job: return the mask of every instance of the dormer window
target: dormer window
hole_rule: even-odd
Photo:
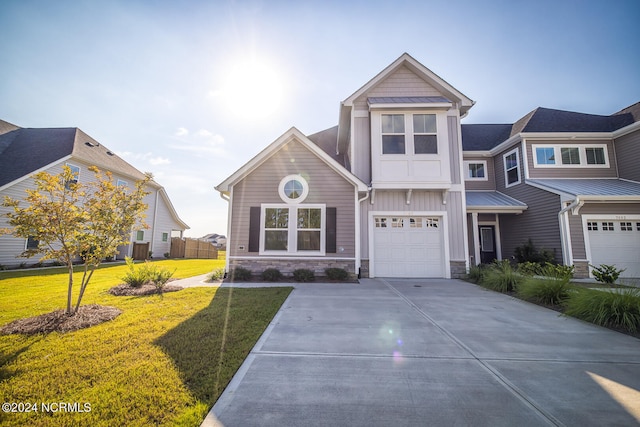
[[[382,150],[382,154],[405,154],[408,152],[415,154],[438,154],[438,148],[436,118],[436,114],[381,114]],[[410,141],[411,146],[407,147],[407,141]]]
[[[383,114],[381,119],[382,125],[382,143],[383,145],[382,150],[383,154],[405,154],[405,119],[404,114]]]
[[[413,121],[414,143],[414,154],[437,154],[438,150],[437,143],[437,139],[436,116],[433,114],[413,114]]]

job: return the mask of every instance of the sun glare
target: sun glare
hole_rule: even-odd
[[[219,100],[221,107],[227,112],[242,118],[265,119],[277,113],[283,101],[284,93],[283,76],[276,66],[264,59],[256,57],[251,57],[232,61],[226,66],[221,79],[220,89],[214,93]]]

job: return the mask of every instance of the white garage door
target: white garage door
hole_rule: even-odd
[[[442,220],[438,217],[393,217],[374,217],[374,238],[373,272],[376,277],[438,277],[445,277],[444,271],[443,234]]]
[[[598,266],[602,264],[614,265],[620,269],[626,269],[621,276],[624,277],[640,277],[640,221],[600,220],[588,220],[587,226],[591,256],[591,264]]]

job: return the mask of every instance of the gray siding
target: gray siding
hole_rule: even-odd
[[[618,167],[619,177],[626,179],[640,182],[640,130],[638,130],[615,140],[615,145],[616,155],[618,162]]]
[[[406,205],[406,191],[376,191],[375,202],[372,206],[369,199],[361,204],[361,237],[362,259],[369,259],[368,249],[369,239],[368,233],[369,211],[406,212],[408,216],[413,212],[435,211],[447,213],[449,232],[450,261],[461,261],[465,260],[464,242],[467,237],[464,232],[464,225],[465,215],[462,202],[463,192],[450,192],[447,197],[447,204],[442,204],[442,192],[424,191],[417,191],[413,190],[412,196],[410,205]]]
[[[488,179],[484,181],[480,180],[465,180],[465,188],[468,190],[496,190],[496,184],[495,179],[496,171],[494,165],[494,158],[478,157],[464,157],[463,161],[485,161],[487,165],[487,169],[485,172]],[[464,169],[463,171],[466,177],[467,171],[468,170]]]
[[[604,140],[572,140],[572,142],[551,140],[545,141],[530,141],[526,141],[527,158],[529,173],[529,177],[533,179],[540,178],[613,178],[617,177],[616,166],[616,161],[614,151],[613,142]],[[606,144],[609,164],[609,168],[593,167],[534,167],[533,152],[532,144],[539,145],[547,145],[545,144],[572,146],[586,144]]]
[[[447,121],[448,133],[450,149],[451,180],[453,184],[460,184],[461,178],[460,179],[461,167],[460,161],[461,145],[461,141],[458,130],[458,118],[454,116],[448,116]]]
[[[500,228],[503,258],[507,259],[513,256],[515,248],[525,243],[530,238],[537,247],[546,249],[554,252],[556,261],[562,262],[562,255],[559,222],[557,215],[561,208],[559,196],[528,185],[524,183],[524,175],[521,144],[518,144],[520,159],[520,177],[521,183],[507,188],[505,186],[503,155],[512,150],[516,146],[513,146],[494,157],[495,165],[496,189],[525,203],[529,207],[520,215],[500,215]]]
[[[367,97],[404,96],[443,96],[439,91],[419,77],[405,66],[403,66],[379,83],[367,93],[360,96],[354,103],[355,109],[364,110],[368,110]]]
[[[233,187],[232,212],[233,218],[228,249],[231,256],[257,256],[259,253],[248,253],[250,208],[265,203],[284,203],[278,193],[279,182],[286,176],[292,174],[303,174],[309,185],[309,193],[304,204],[323,203],[328,207],[337,207],[337,237],[336,246],[344,248],[343,252],[326,255],[333,257],[355,257],[355,201],[355,187],[334,171],[322,160],[299,143],[294,141],[287,144]],[[245,247],[244,252],[237,249],[241,245]]]
[[[370,121],[368,117],[356,117],[354,120],[353,131],[354,129],[354,138],[358,143],[354,145],[355,151],[355,161],[352,160],[353,170],[354,174],[362,181],[367,184],[371,182],[371,152]]]

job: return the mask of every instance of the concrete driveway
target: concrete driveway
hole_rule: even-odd
[[[640,423],[640,340],[569,318],[561,317],[555,312],[457,280],[365,279],[359,284],[303,284],[296,287],[250,355],[209,414],[203,425],[250,426],[528,426],[554,425],[579,426],[632,426]]]

